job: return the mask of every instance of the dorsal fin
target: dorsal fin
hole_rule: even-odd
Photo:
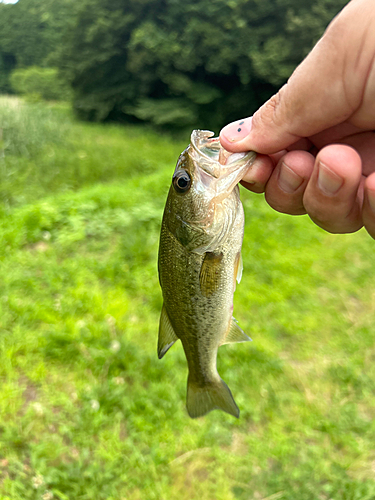
[[[171,324],[166,310],[164,304],[161,312],[159,326],[158,349],[158,356],[160,360],[169,349],[178,339]]]

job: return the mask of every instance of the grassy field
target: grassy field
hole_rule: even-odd
[[[242,191],[246,217],[245,239],[243,249],[244,275],[235,295],[234,313],[243,329],[252,337],[253,343],[224,346],[219,350],[219,369],[242,412],[239,420],[217,411],[195,421],[188,418],[185,407],[187,369],[181,345],[176,344],[160,362],[155,351],[161,300],[156,268],[158,240],[162,210],[176,159],[189,140],[178,142],[144,129],[77,123],[64,106],[30,105],[4,97],[0,101],[0,128],[4,128],[0,155],[0,500],[129,500],[373,500],[375,496],[375,335],[374,242],[364,231],[354,235],[332,236],[318,229],[305,217],[290,217],[271,211],[261,196]]]

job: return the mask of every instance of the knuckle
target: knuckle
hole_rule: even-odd
[[[347,22],[343,21],[342,16],[338,15],[331,20],[331,21],[328,25],[323,35],[323,39],[329,41],[331,41],[331,39],[334,43],[335,41],[338,36],[340,37],[344,35],[345,33],[346,27],[346,23]]]
[[[267,201],[268,205],[276,211],[280,213],[287,213],[287,209],[283,203],[280,203],[280,201],[271,196],[266,192],[265,195],[266,203]]]
[[[328,25],[322,37],[323,42],[335,45],[342,42],[343,38],[347,37],[350,33],[353,24],[350,18],[350,14],[345,8],[335,16]]]
[[[324,206],[320,204],[315,202],[315,200],[311,200],[305,199],[304,204],[306,211],[310,217],[315,221],[319,221],[322,225],[330,222],[330,217],[332,213]]]
[[[259,194],[264,192],[265,190],[265,186],[264,184],[253,182],[255,183],[250,183],[243,180],[239,183],[248,190],[252,192],[257,193]]]
[[[272,123],[278,126],[283,125],[285,118],[283,115],[282,110],[283,97],[285,90],[286,84],[263,105],[260,109],[260,116],[263,122],[268,123]]]
[[[307,201],[305,204],[305,208],[307,213],[313,222],[321,228],[330,233],[337,234],[350,233],[359,230],[363,225],[358,208],[356,204],[349,209],[347,204],[339,204],[341,203],[327,205],[316,203],[312,201]]]
[[[320,227],[325,230],[329,232],[336,233],[337,218],[338,219],[336,212],[331,210],[325,206],[319,203],[316,203],[315,200],[304,200],[304,206],[307,213],[313,222]]]
[[[253,192],[259,194],[264,193],[265,189],[265,187],[264,185],[259,183],[256,183],[252,185],[250,189]]]
[[[272,114],[273,122],[274,122],[276,126],[282,126],[284,122],[285,118],[283,113],[282,110],[282,105],[284,101],[284,97],[286,86],[288,84],[285,84],[274,97],[272,102],[273,116]]]
[[[344,231],[340,231],[338,227],[337,228],[334,224],[332,225],[330,224],[325,221],[322,221],[308,214],[311,220],[319,227],[327,232],[331,233],[332,234],[338,234],[343,232]]]

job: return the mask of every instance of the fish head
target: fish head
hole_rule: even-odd
[[[222,229],[223,225],[228,226],[228,220],[230,209],[228,199],[231,197],[234,204],[239,203],[238,188],[233,197],[231,196],[238,183],[252,164],[256,156],[256,152],[236,153],[231,153],[222,148],[218,137],[214,138],[214,132],[203,130],[194,130],[191,135],[191,142],[187,149],[183,151],[178,160],[173,177],[166,208],[169,229],[187,249],[199,253],[203,253],[217,243],[218,235],[223,233]]]

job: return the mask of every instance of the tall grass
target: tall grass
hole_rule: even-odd
[[[375,496],[374,461],[375,423],[375,331],[372,323],[375,312],[373,242],[363,231],[356,235],[334,236],[323,233],[304,217],[294,218],[277,214],[265,205],[262,197],[242,192],[246,216],[245,240],[243,245],[244,275],[235,295],[234,312],[244,330],[253,338],[253,343],[221,347],[219,354],[219,372],[230,386],[242,413],[239,421],[221,412],[213,412],[201,419],[190,420],[185,409],[187,368],[182,349],[178,342],[160,362],[155,352],[161,297],[155,268],[161,215],[175,161],[184,144],[176,144],[164,137],[139,129],[78,124],[62,109],[46,108],[53,121],[69,120],[69,129],[61,144],[48,138],[35,154],[33,171],[29,157],[21,152],[6,155],[6,163],[11,156],[16,173],[29,170],[30,190],[21,174],[10,177],[7,191],[11,204],[0,216],[0,499],[138,500],[214,500],[372,500]],[[40,164],[55,165],[48,155],[51,148],[69,163],[65,174],[39,187]],[[90,168],[81,170],[81,177],[74,175],[74,166],[82,160],[74,151],[85,151]]]
[[[69,108],[64,104],[47,105],[43,103],[27,104],[17,98],[9,98],[1,97],[0,102],[0,127],[3,133],[3,154],[0,172],[0,201],[7,206],[19,205],[55,192],[76,190],[83,186],[91,185],[97,182],[109,182],[113,180],[148,174],[174,161],[184,143],[178,142],[172,147],[169,139],[142,128],[97,125],[95,128],[88,124],[75,122]]]
[[[8,97],[0,96],[0,125],[3,130],[3,148],[5,155],[18,156],[29,158],[35,157],[47,145],[52,143],[58,145],[63,144],[66,139],[67,134],[71,121],[67,113],[60,113],[60,120],[56,120],[56,115],[52,109],[43,104],[27,105],[17,97]]]

